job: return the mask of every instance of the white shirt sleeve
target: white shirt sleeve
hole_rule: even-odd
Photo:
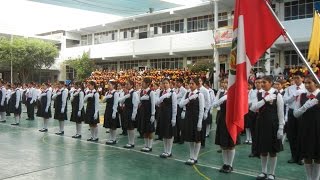
[[[115,92],[114,95],[113,110],[113,112],[117,112],[118,111],[119,99],[120,97],[118,92]]]
[[[156,99],[155,96],[155,92],[153,91],[150,92],[151,107],[151,115],[155,115],[155,103]]]
[[[216,99],[212,104],[210,107],[217,108],[218,107],[226,101],[227,100],[222,98],[224,97],[223,95],[220,99]]]
[[[300,101],[296,101],[295,104],[295,108],[293,114],[296,118],[297,118],[303,115],[307,109],[305,109],[305,108],[301,106]]]
[[[65,109],[66,104],[68,96],[68,93],[65,89],[62,94],[62,109]]]
[[[30,101],[35,102],[37,98],[37,90],[34,88],[33,87],[31,92],[32,96],[32,100]]]
[[[189,100],[190,99],[186,98],[187,93],[185,93],[180,102],[179,105],[180,108],[184,108],[189,102]]]
[[[16,93],[16,105],[14,106],[19,106],[20,100],[21,98],[20,95],[21,97],[20,93],[21,95],[20,90],[17,90]]]
[[[48,90],[47,93],[47,101],[46,108],[49,108],[51,103],[51,99],[52,91]]]
[[[3,88],[0,90],[2,91],[2,95],[1,104],[5,104],[4,103],[6,96],[6,90],[7,89]]]
[[[172,121],[176,122],[177,110],[177,96],[175,92],[173,92],[171,96],[172,100]]]
[[[205,109],[204,114],[207,114],[210,109],[211,100],[210,99],[209,91],[206,89],[202,92],[205,92],[203,94],[205,102]]]
[[[259,102],[257,96],[252,102],[251,110],[254,111],[258,111],[265,103],[265,101],[263,99],[260,101]]]
[[[132,97],[133,111],[132,116],[135,117],[136,117],[137,113],[138,106],[139,102],[139,98],[137,93],[135,92],[132,93]]]
[[[283,129],[284,127],[285,122],[284,119],[284,102],[281,94],[279,92],[277,95],[277,112],[279,123],[279,129]]]
[[[291,87],[287,87],[289,88],[285,89],[285,93],[283,99],[285,104],[289,104],[294,102],[295,100],[294,93],[291,89]]]
[[[204,112],[205,107],[203,106],[205,106],[205,102],[203,94],[199,93],[199,97],[198,95],[199,101],[199,114],[197,126],[198,128],[202,128],[202,123]]]
[[[98,113],[99,111],[99,93],[95,93],[94,95],[95,101],[95,113]],[[98,118],[99,118],[99,117],[98,116]]]
[[[79,110],[80,112],[83,108],[84,104],[84,95],[83,91],[80,91],[79,94]]]

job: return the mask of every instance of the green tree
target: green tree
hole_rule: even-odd
[[[52,42],[45,41],[38,39],[30,38],[14,37],[11,43],[10,39],[1,37],[0,40],[0,62],[4,65],[11,66],[11,59],[14,73],[19,73],[18,77],[21,82],[25,82],[34,71],[43,68],[47,68],[51,67],[54,63],[57,56],[58,56],[59,52],[56,46]]]
[[[83,53],[83,55],[82,56],[78,58],[72,59],[67,60],[66,63],[68,65],[74,69],[75,69],[76,73],[76,80],[79,81],[83,81],[90,76],[93,71],[94,71],[95,67],[94,61],[90,60],[89,53]]]
[[[194,64],[188,65],[188,68],[193,72],[202,72],[207,71],[212,72],[214,67],[214,63],[212,61],[208,60],[200,60],[198,61]]]

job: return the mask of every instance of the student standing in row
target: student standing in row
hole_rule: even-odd
[[[120,99],[119,94],[116,90],[117,86],[117,83],[114,81],[109,81],[108,88],[108,92],[107,92],[103,101],[104,102],[106,102],[106,107],[104,117],[104,125],[102,125],[106,128],[110,128],[110,135],[109,140],[107,140],[106,144],[111,145],[113,145],[117,143],[116,138],[116,132],[117,128],[120,128],[120,122],[118,113],[119,97]]]
[[[85,123],[90,125],[91,138],[87,139],[87,141],[97,142],[99,140],[98,135],[98,128],[97,124],[99,123],[99,93],[95,90],[96,86],[95,82],[91,81],[89,81],[87,85],[88,89],[88,90],[85,97],[84,98],[84,102],[88,102],[87,103],[85,114]]]
[[[34,120],[34,107],[36,102],[37,96],[36,89],[34,87],[35,84],[32,82],[30,83],[29,84],[29,88],[26,95],[27,95],[27,102],[26,100],[27,106],[27,112],[28,116],[27,120]]]
[[[137,92],[134,91],[134,85],[133,81],[129,80],[128,80],[125,85],[125,86],[124,90],[125,94],[122,98],[120,98],[119,102],[123,104],[123,112],[122,119],[123,117],[123,122],[125,122],[127,129],[128,139],[128,143],[123,147],[128,149],[136,147],[135,146],[135,142],[134,141],[135,137],[134,130],[136,127],[136,118],[139,101],[139,97],[137,93]]]
[[[206,130],[209,119],[208,119],[211,107],[211,101],[209,93],[209,91],[203,86],[204,80],[205,79],[199,78],[199,87],[198,85],[199,92],[203,94],[205,102],[205,108],[203,118],[203,122],[202,120],[203,125],[201,133],[202,133],[201,144],[202,147],[205,147],[206,134]]]
[[[277,153],[283,150],[282,141],[283,132],[284,124],[284,103],[281,94],[276,92],[275,88],[272,88],[273,84],[273,78],[270,76],[265,76],[262,80],[262,87],[264,90],[261,97],[257,98],[254,103],[253,101],[252,107],[254,110],[258,110],[257,121],[257,139],[258,151],[260,154],[262,170],[262,173],[258,175],[256,179],[261,180],[267,179],[270,180],[275,180],[275,170],[277,162]],[[269,163],[269,172],[267,167],[267,165]]]
[[[169,79],[165,78],[162,82],[164,89],[161,91],[160,96],[156,104],[159,106],[159,126],[160,136],[163,137],[164,151],[160,156],[162,158],[167,158],[172,156],[172,152],[173,138],[175,135],[176,131],[176,127],[177,106],[177,98],[176,94],[170,87],[170,83]]]
[[[300,95],[300,101],[296,102],[294,113],[295,118],[301,118],[301,125],[299,128],[299,135],[298,137],[300,141],[299,146],[300,152],[305,164],[305,167],[307,176],[307,180],[319,180],[320,176],[320,143],[319,139],[320,135],[320,106],[319,102],[320,96],[320,91],[317,86],[317,82],[315,78],[311,76],[307,76],[304,81],[307,92]]]
[[[12,125],[18,125],[20,124],[21,114],[21,96],[22,94],[20,88],[19,89],[20,84],[18,83],[13,83],[12,86],[13,90],[14,89],[11,95],[9,102],[10,109],[10,113],[13,113],[14,115],[15,123],[11,124]]]
[[[68,120],[67,115],[67,104],[68,92],[65,88],[65,83],[62,81],[61,80],[58,84],[58,88],[59,88],[56,93],[57,94],[54,94],[52,98],[54,101],[54,109],[55,107],[54,119],[58,120],[59,122],[59,132],[58,132],[54,134],[60,135],[64,135],[64,121],[67,120]]]
[[[183,78],[182,80],[181,78],[176,81],[177,90],[176,88],[177,100],[177,113],[176,124],[176,128],[177,130],[176,135],[174,139],[174,142],[178,142],[179,144],[183,144],[184,141],[182,136],[183,134],[183,118],[182,120],[181,116],[183,109],[179,105],[182,99],[187,92],[187,90],[183,87],[183,83],[184,85]]]
[[[149,78],[144,78],[142,82],[142,89],[140,93],[140,103],[138,111],[139,113],[140,123],[139,121],[140,130],[143,135],[145,143],[145,147],[141,149],[141,151],[146,152],[151,152],[152,150],[153,139],[153,135],[155,131],[155,104],[156,100],[155,96],[155,92],[150,89],[151,83],[151,79]]]
[[[5,87],[3,86],[5,85],[3,81],[0,81],[0,89],[1,87],[0,92],[0,120],[1,120],[0,122],[6,122],[5,117],[5,113],[7,108],[6,97],[6,91],[7,91]]]
[[[85,117],[84,104],[84,89],[81,82],[75,82],[74,86],[74,90],[71,93],[71,101],[72,109],[70,121],[76,123],[76,135],[72,136],[72,138],[81,138],[81,134],[82,122],[83,122]]]
[[[183,137],[186,142],[189,142],[190,158],[187,160],[185,164],[189,165],[193,165],[197,163],[198,161],[198,156],[200,151],[201,145],[202,133],[201,135],[203,116],[205,107],[205,102],[203,94],[201,94],[198,90],[199,84],[200,86],[199,79],[194,78],[196,79],[191,79],[189,84],[190,90],[190,92],[187,92],[182,99],[179,105],[181,108],[185,108],[185,115],[183,133]]]
[[[205,136],[206,138],[210,136],[209,135],[212,125],[213,120],[212,117],[212,110],[214,109],[210,108],[209,111],[207,120],[206,131],[206,136]],[[215,99],[215,94],[212,88],[211,89],[211,85],[209,81],[205,81],[204,83],[204,87],[208,90],[210,99],[210,103],[213,103]]]
[[[51,86],[47,83],[43,83],[43,89],[44,89],[40,95],[39,99],[40,103],[40,106],[38,110],[37,116],[43,118],[43,128],[38,131],[42,132],[47,132],[48,130],[48,124],[49,118],[53,117],[52,116],[51,111],[51,103],[52,91],[48,88]]]

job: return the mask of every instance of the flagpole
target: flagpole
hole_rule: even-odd
[[[283,29],[286,36],[289,40],[290,42],[293,46],[295,50],[299,56],[303,61],[307,67],[309,71],[313,76],[316,80],[319,85],[320,83],[320,81],[317,76],[313,71],[311,67],[308,63],[308,62],[303,55],[291,37],[285,28],[282,24],[280,20],[279,20],[277,16],[271,7],[268,1],[266,0],[264,0],[267,6],[281,27]]]

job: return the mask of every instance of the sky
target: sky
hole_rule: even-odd
[[[110,15],[107,14],[81,10],[51,5],[33,2],[25,0],[0,0],[0,33],[8,33],[26,35],[26,36],[31,35],[57,30],[69,30],[94,25],[101,24],[116,20],[121,18],[120,16]]]

